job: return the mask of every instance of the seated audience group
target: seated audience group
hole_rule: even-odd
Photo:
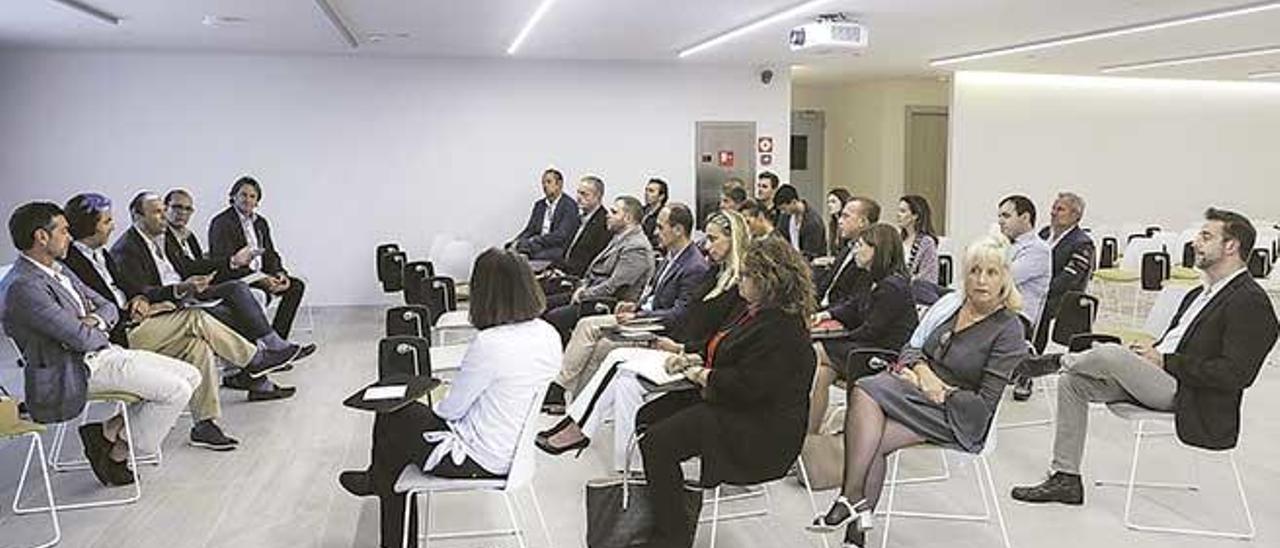
[[[130,226],[111,242],[116,228],[111,199],[96,193],[76,194],[63,205],[35,201],[20,206],[9,216],[9,234],[20,255],[0,284],[0,314],[6,334],[14,340],[23,355],[26,405],[34,421],[51,424],[69,421],[80,414],[92,394],[111,392],[130,394],[138,399],[129,405],[131,437],[126,435],[122,415],[80,426],[78,433],[95,476],[105,485],[126,485],[137,481],[126,460],[131,450],[136,455],[153,455],[185,406],[192,412],[189,444],[216,451],[234,450],[240,443],[217,424],[222,415],[219,386],[247,392],[249,402],[292,397],[296,389],[275,384],[267,375],[290,367],[316,350],[315,344],[298,344],[287,339],[302,292],[302,282],[285,274],[265,220],[256,211],[261,190],[258,182],[246,176],[232,185],[229,208],[217,217],[232,221],[229,230],[216,220],[210,228],[211,252],[206,256],[188,225],[194,205],[189,191],[174,189],[164,197],[144,190],[129,201]],[[261,290],[264,299],[283,299],[273,325],[254,292]]]
[[[698,516],[687,513],[685,489],[761,483],[788,475],[810,436],[824,436],[830,390],[839,385],[848,400],[840,439],[844,448],[840,488],[829,508],[802,526],[815,533],[843,531],[845,546],[865,546],[892,452],[923,443],[969,453],[982,452],[1006,387],[1025,400],[1033,377],[1060,373],[1050,477],[1039,484],[1013,488],[1011,498],[1030,503],[1083,504],[1082,460],[1091,402],[1127,401],[1176,415],[1176,434],[1183,443],[1214,450],[1233,448],[1239,436],[1241,399],[1280,332],[1270,301],[1245,268],[1257,236],[1251,221],[1236,213],[1210,208],[1193,245],[1203,284],[1188,293],[1164,334],[1153,343],[1099,344],[1079,353],[1041,355],[1046,331],[1067,291],[1085,291],[1094,265],[1094,242],[1081,227],[1084,199],[1067,191],[1055,197],[1048,226],[1036,231],[1036,205],[1024,195],[1006,196],[995,205],[998,231],[969,244],[959,259],[956,291],[939,285],[941,247],[925,197],[901,196],[894,223],[880,222],[880,203],[833,188],[821,213],[771,173],[760,173],[750,198],[743,180],[726,181],[719,206],[700,226],[692,208],[670,198],[666,180],[648,178],[642,199],[622,194],[606,200],[606,183],[594,174],[579,178],[575,199],[565,194],[562,172],[551,168],[541,174],[542,191],[523,230],[504,247],[481,252],[471,272],[469,318],[477,331],[446,396],[432,405],[415,402],[375,417],[368,469],[342,472],[338,483],[352,495],[379,497],[382,546],[417,545],[417,508],[393,488],[406,465],[444,478],[499,478],[509,473],[530,406],[563,418],[534,437],[538,449],[554,456],[590,446],[606,419],[613,422],[612,469],[642,468],[653,513],[650,548],[686,548],[693,545]],[[119,389],[142,397],[132,408],[133,440],[125,439],[119,417],[81,427],[86,453],[103,484],[128,484],[127,449],[152,453],[185,405],[193,411],[192,444],[230,450],[238,443],[219,428],[219,363],[233,370],[220,384],[248,391],[250,400],[289,397],[293,389],[273,384],[266,376],[315,350],[286,339],[304,286],[283,268],[265,219],[255,213],[262,187],[247,177],[231,188],[230,207],[211,222],[208,256],[188,227],[194,205],[188,192],[140,193],[130,202],[131,226],[108,247],[114,228],[110,200],[98,194],[77,194],[64,207],[38,202],[21,206],[10,218],[10,233],[22,256],[3,283],[3,324],[28,359],[28,401],[33,417],[44,422],[68,421],[79,413],[87,392]],[[269,323],[249,287],[282,300],[274,323]],[[696,457],[702,462],[697,479],[685,480],[680,463]]]

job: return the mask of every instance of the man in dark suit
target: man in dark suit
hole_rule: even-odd
[[[768,171],[759,173],[755,188],[755,198],[765,209],[770,221],[775,227],[780,225],[781,219],[783,212],[775,206],[774,197],[776,192],[780,187],[780,182],[779,178],[775,173]]]
[[[835,260],[831,268],[820,271],[815,284],[818,299],[819,311],[814,320],[821,321],[845,315],[840,308],[855,307],[858,299],[868,294],[870,290],[870,278],[867,271],[857,267],[853,259],[853,245],[863,230],[877,222],[880,214],[880,206],[876,201],[865,197],[854,197],[847,201],[838,219],[838,227],[845,241],[850,242]]]
[[[552,261],[563,256],[566,249],[578,229],[580,222],[578,205],[570,198],[563,193],[563,174],[555,169],[548,169],[542,173],[541,182],[544,198],[535,201],[526,227],[507,245],[533,260]]]
[[[234,269],[227,275],[238,279],[256,272],[266,275],[250,284],[255,288],[265,291],[269,299],[277,297],[281,300],[272,323],[273,328],[283,338],[288,338],[305,290],[304,281],[286,272],[281,258],[273,242],[268,220],[257,213],[262,194],[261,185],[253,177],[244,176],[237,180],[231,188],[229,195],[230,206],[212,219],[209,226],[210,258],[216,261],[228,260],[247,246],[257,255],[246,268]]]
[[[600,205],[606,187],[600,178],[590,174],[581,179],[577,191],[580,220],[579,225],[565,249],[564,255],[552,261],[551,270],[543,272],[542,277],[548,283],[543,285],[547,293],[559,292],[559,282],[567,280],[572,287],[572,282],[582,276],[591,262],[608,243],[611,237],[606,221],[607,211]]]
[[[687,205],[672,202],[659,212],[655,227],[661,247],[666,251],[666,258],[647,283],[639,299],[635,301],[620,301],[615,305],[613,313],[583,318],[578,321],[566,346],[562,368],[544,400],[544,411],[553,414],[563,414],[566,389],[577,397],[598,367],[601,359],[612,349],[624,345],[604,340],[605,331],[619,324],[645,318],[655,318],[664,328],[667,335],[676,340],[684,340],[683,328],[687,308],[695,290],[702,284],[710,268],[706,259],[691,241],[693,214]]]
[[[656,249],[661,245],[656,232],[657,215],[666,205],[669,199],[669,187],[666,181],[660,178],[654,177],[649,179],[644,188],[644,207],[641,225],[644,232],[649,239],[652,246]]]
[[[125,392],[140,396],[140,400],[129,405],[130,433],[125,432],[123,416],[117,415],[103,422],[86,423],[78,428],[84,452],[96,477],[105,485],[124,485],[136,482],[126,463],[131,444],[136,454],[154,454],[202,379],[199,371],[185,362],[150,352],[125,349],[110,343],[108,333],[118,320],[118,309],[84,284],[57,261],[65,257],[72,240],[64,213],[55,203],[35,202],[19,206],[8,219],[12,242],[22,254],[0,284],[0,319],[7,334],[14,339],[24,358],[25,399],[33,419],[45,424],[70,421],[83,412],[89,392]]]
[[[1085,292],[1092,271],[1094,260],[1095,246],[1090,236],[1079,227],[1085,205],[1083,199],[1075,193],[1061,192],[1055,200],[1050,211],[1050,225],[1039,231],[1039,237],[1052,247],[1052,275],[1046,301],[1034,342],[1037,351],[1043,352],[1049,338],[1051,321],[1056,315],[1063,296],[1067,291]],[[1020,377],[1015,380],[1013,395],[1015,400],[1024,401],[1032,395],[1033,382],[1030,378]]]
[[[234,330],[258,348],[275,353],[291,354],[290,363],[303,360],[316,350],[313,344],[301,345],[285,340],[269,325],[263,312],[246,284],[235,279],[213,284],[214,272],[192,272],[188,263],[167,251],[165,206],[158,194],[143,191],[132,200],[129,207],[133,223],[112,245],[111,255],[120,272],[116,282],[130,300],[140,295],[153,303],[168,302],[185,305],[202,302],[217,302],[212,305],[200,305],[211,315]],[[223,386],[248,391],[251,402],[291,397],[296,389],[276,385],[262,375],[242,369],[239,373],[223,378]]]
[[[1126,348],[1116,344],[1103,344],[1081,353],[1030,358],[1018,368],[1031,376],[1061,370],[1051,477],[1039,485],[1013,488],[1012,498],[1031,503],[1055,502],[1076,505],[1084,504],[1081,471],[1090,402],[1134,401],[1144,407],[1174,413],[1177,437],[1185,444],[1211,450],[1225,450],[1236,446],[1240,428],[1240,407],[1244,390],[1253,383],[1265,358],[1276,341],[1280,328],[1267,294],[1247,272],[1247,259],[1257,235],[1250,221],[1237,213],[1210,208],[1194,244],[1197,268],[1203,271],[1204,284],[1187,294],[1164,335],[1155,344],[1140,342]]]
[[[782,212],[777,228],[782,237],[809,260],[826,254],[826,238],[822,219],[817,211],[813,210],[806,201],[800,199],[795,188],[790,185],[782,185],[774,194],[774,206]]]

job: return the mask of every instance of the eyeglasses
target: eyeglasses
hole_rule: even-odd
[[[179,204],[175,205],[169,206],[169,208],[174,210],[186,212],[190,213],[195,211],[195,207],[186,205]]]

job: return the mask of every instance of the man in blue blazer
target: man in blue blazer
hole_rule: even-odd
[[[141,398],[129,405],[131,436],[127,437],[121,415],[78,427],[86,458],[97,478],[105,485],[126,485],[136,481],[126,462],[132,444],[136,454],[154,454],[201,381],[201,373],[188,363],[150,352],[124,349],[110,343],[108,334],[119,319],[119,310],[57,262],[66,256],[71,240],[68,223],[61,207],[47,202],[32,202],[16,208],[9,220],[10,236],[21,255],[0,283],[0,314],[5,331],[16,342],[23,356],[26,404],[34,420],[44,423],[67,422],[82,413],[89,392],[128,392]]]
[[[539,199],[534,203],[530,217],[525,228],[507,245],[533,260],[546,261],[553,261],[563,257],[581,222],[578,206],[575,201],[563,193],[563,174],[552,167],[542,173],[541,183],[545,199]]]

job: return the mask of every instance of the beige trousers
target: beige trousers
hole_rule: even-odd
[[[579,320],[564,351],[562,368],[555,382],[563,387],[575,400],[584,389],[608,354],[614,349],[643,345],[638,343],[615,342],[604,337],[604,330],[617,325],[615,316],[611,314],[589,316]]]
[[[200,371],[201,381],[190,400],[190,409],[196,422],[220,417],[218,357],[236,366],[242,367],[250,362],[257,350],[256,346],[204,311],[196,309],[186,309],[151,317],[129,331],[128,336],[131,348],[151,351],[190,363]]]

